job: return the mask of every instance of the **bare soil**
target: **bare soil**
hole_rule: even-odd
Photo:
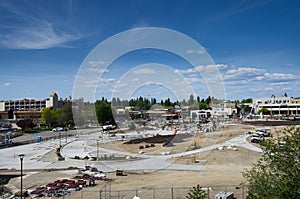
[[[243,132],[253,130],[253,127],[246,126],[242,125],[226,125],[221,131],[206,133],[196,133],[195,135],[187,134],[177,134],[176,136],[172,135],[168,136],[155,137],[150,140],[148,138],[138,139],[128,144],[128,141],[119,141],[111,142],[101,146],[105,148],[123,151],[134,153],[138,153],[142,151],[146,154],[154,154],[158,155],[166,151],[173,153],[177,153],[202,148],[218,143],[220,143],[233,138],[243,133]],[[142,149],[141,150],[139,146],[148,144],[149,143],[156,143],[155,147],[151,147]],[[168,140],[173,144],[167,147],[163,147],[163,143],[160,141],[164,139]]]
[[[204,166],[204,170],[200,171],[181,171],[167,170],[145,171],[128,172],[128,176],[116,176],[115,172],[107,173],[107,177],[112,178],[111,190],[119,190],[145,188],[178,187],[191,187],[199,184],[202,186],[211,186],[238,185],[243,182],[242,171],[251,167],[261,157],[260,153],[247,150],[243,148],[240,148],[236,151],[226,149],[222,151],[218,150],[213,150],[208,153],[200,153],[195,155],[195,159],[202,160],[198,163],[193,162],[192,156],[186,156],[174,159],[168,161],[178,164],[197,164],[200,166]],[[224,128],[222,131],[209,133],[198,133],[194,136],[185,136],[180,138],[180,142],[174,142],[172,147],[163,147],[161,143],[155,144],[155,147],[143,149],[145,153],[154,154],[159,154],[167,149],[175,153],[194,149],[225,141],[230,139],[246,131],[254,129],[248,126],[243,126],[231,125]],[[33,188],[37,186],[41,186],[57,179],[67,178],[71,178],[78,172],[77,171],[66,171],[36,172],[28,173],[24,180],[24,188]],[[108,148],[136,153],[140,152],[139,146],[147,143],[145,142],[134,144],[124,144],[125,141],[118,141],[100,146]],[[97,192],[104,183],[103,181],[97,181],[97,186],[86,188],[85,191],[95,191],[93,198],[98,197],[99,193]],[[58,161],[55,152],[51,151],[42,158],[43,161]],[[9,181],[8,187],[13,188],[19,188],[20,178],[16,178]],[[80,192],[72,192],[69,198],[80,198]]]

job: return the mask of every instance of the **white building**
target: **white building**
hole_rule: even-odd
[[[191,110],[190,113],[190,117],[192,120],[193,121],[203,121],[201,120],[205,119],[209,118],[212,114],[212,110]]]
[[[294,116],[299,115],[300,107],[300,101],[299,99],[295,99],[291,97],[278,97],[272,96],[274,97],[266,98],[253,98],[253,110],[256,115],[262,108],[266,108],[268,110],[268,114],[271,115],[279,115]]]
[[[235,108],[228,107],[230,108],[225,108],[213,107],[212,110],[212,114],[213,116],[226,117],[232,116],[233,114],[237,114],[237,109]]]
[[[41,111],[45,108],[52,108],[54,109],[59,108],[59,104],[58,97],[56,93],[53,92],[50,94],[50,98],[41,100],[30,99],[24,98],[20,100],[13,100],[1,101],[0,104],[0,120],[5,120],[9,119],[14,120],[24,118],[40,118],[41,116]]]

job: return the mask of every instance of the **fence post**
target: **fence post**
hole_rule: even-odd
[[[242,191],[242,199],[244,199],[244,186],[243,184]]]
[[[173,199],[174,197],[174,188],[172,186],[171,191],[171,198]]]
[[[153,199],[155,199],[155,187],[153,190]]]
[[[207,187],[207,195],[208,199],[210,199],[210,194],[209,187]]]
[[[101,199],[102,197],[102,191],[101,188],[99,192],[100,196],[99,198]]]
[[[81,199],[83,199],[83,190],[81,190]]]

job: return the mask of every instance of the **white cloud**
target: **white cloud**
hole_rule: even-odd
[[[102,83],[100,82],[105,83],[111,83],[115,81],[115,79],[113,78],[103,78],[98,82]]]
[[[194,83],[199,82],[201,82],[201,79],[199,78],[192,77],[190,78],[185,78],[189,81],[188,82]]]
[[[98,80],[96,79],[92,80],[86,80],[85,85],[87,87],[96,87],[98,83]]]
[[[135,82],[136,82],[136,83],[140,81],[140,79],[138,78],[133,78],[129,81]]]
[[[92,67],[95,67],[100,66],[105,64],[105,62],[103,61],[89,61],[88,64],[89,65]]]
[[[269,79],[272,80],[292,80],[299,79],[299,77],[293,74],[289,74],[277,73],[269,74],[271,73],[265,73],[264,76]]]
[[[136,69],[131,72],[134,74],[143,74],[146,75],[144,74],[148,75],[153,74],[155,74],[159,71],[156,71],[150,68],[138,68],[140,69]]]
[[[263,74],[265,71],[265,69],[260,69],[252,67],[240,67],[236,69],[231,69],[226,71],[226,75],[236,75],[234,76],[243,75],[250,76]]]
[[[226,73],[223,74],[223,78],[225,81],[236,80],[240,80],[244,79],[251,80],[261,80],[264,78],[260,78],[265,75],[265,71],[266,73],[265,69],[260,69],[252,67],[244,67],[234,68],[234,67],[230,69],[224,72]]]
[[[265,79],[265,77],[263,76],[259,76],[255,77],[256,78],[254,79],[259,81]]]
[[[200,55],[205,54],[205,51],[203,49],[195,50],[189,49],[185,52],[188,54],[193,54],[194,53]]]
[[[285,65],[289,67],[290,66],[294,66],[296,65],[292,63],[288,63]]]
[[[205,54],[205,51],[203,50],[198,50],[196,53],[200,55]]]
[[[17,27],[11,32],[2,33],[0,36],[0,46],[11,49],[46,49],[56,47],[72,47],[66,44],[72,41],[78,40],[80,37],[77,35],[73,35],[62,31],[60,32],[57,31],[50,22],[40,20],[38,23],[31,26]]]
[[[194,50],[189,49],[185,52],[188,54],[190,54],[194,53]]]
[[[287,85],[290,83],[286,82],[279,82],[275,83],[272,83],[269,85],[274,86],[278,86]]]
[[[239,80],[227,81],[223,83],[227,86],[238,86],[245,85],[249,84],[249,81],[248,80],[240,79],[242,80]]]
[[[7,82],[6,82],[2,85],[5,87],[7,87],[11,85],[11,83]]]
[[[49,16],[47,11],[45,13],[45,8],[36,6],[34,8],[31,3],[22,2],[18,2],[19,6],[14,6],[12,2],[7,1],[0,4],[1,8],[8,13],[7,18],[11,18],[2,24],[0,38],[0,47],[4,48],[15,49],[46,49],[56,47],[68,48],[71,47],[68,43],[79,39],[83,37],[79,33],[71,32],[71,27],[67,26],[65,15],[63,17],[57,19],[57,16]],[[63,9],[63,6],[59,7]]]
[[[228,68],[227,67],[227,65],[223,64],[216,64],[214,65],[198,66],[194,68],[190,68],[186,70],[175,70],[175,73],[188,74],[194,74],[200,72],[214,72]]]
[[[220,70],[222,70],[227,68],[227,65],[223,64],[214,64],[214,65],[198,66],[196,68],[197,71],[214,72]]]
[[[107,73],[110,71],[106,69],[92,68],[88,68],[89,71],[93,73],[100,73],[98,74]]]

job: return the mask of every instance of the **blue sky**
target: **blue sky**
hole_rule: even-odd
[[[177,31],[193,39],[203,46],[214,62],[220,73],[225,90],[226,98],[231,100],[252,97],[268,97],[272,95],[280,96],[286,93],[290,96],[300,97],[300,49],[299,0],[259,0],[255,1],[239,0],[214,0],[162,1],[158,0],[150,1],[76,1],[0,0],[0,100],[19,99],[24,97],[31,98],[47,98],[52,91],[56,91],[61,98],[72,96],[74,83],[78,75],[78,71],[91,51],[100,43],[118,33],[135,28],[154,27],[166,28]],[[95,91],[96,98],[105,97],[110,98],[114,92],[118,81],[131,77],[128,73],[139,74],[137,70],[143,68],[144,64],[156,63],[168,66],[165,71],[170,67],[190,82],[196,93],[202,98],[206,98],[210,93],[206,87],[205,82],[195,75],[200,66],[192,66],[184,60],[172,53],[146,49],[125,54],[113,62],[100,79],[100,83]],[[150,85],[142,85],[136,90],[130,93],[132,97],[141,95],[148,97],[165,98],[174,94],[169,87]],[[178,87],[179,90],[187,91],[188,89]],[[171,78],[167,74],[161,78]],[[156,77],[164,73],[157,73]]]

